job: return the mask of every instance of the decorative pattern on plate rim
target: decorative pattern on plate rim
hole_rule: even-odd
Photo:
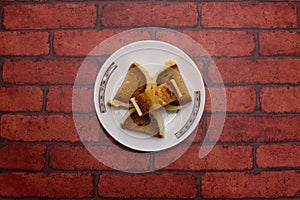
[[[193,107],[192,112],[188,120],[185,124],[179,131],[175,133],[175,135],[177,138],[178,139],[189,129],[195,120],[200,107],[200,91],[195,91],[194,94],[194,103]]]
[[[114,61],[108,68],[105,72],[100,84],[99,95],[99,101],[100,111],[101,113],[105,113],[106,111],[104,96],[105,98],[105,92],[106,86],[108,82],[108,80],[110,77],[113,71],[118,67],[116,63]]]

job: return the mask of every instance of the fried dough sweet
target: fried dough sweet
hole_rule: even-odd
[[[144,92],[149,89],[150,89],[151,85],[152,84],[148,84],[151,82],[151,77],[150,77],[148,72],[138,63],[137,62],[133,62],[130,66],[128,70],[124,80],[122,84],[115,95],[113,99],[108,101],[108,105],[116,107],[121,107],[130,108],[132,107],[132,103],[130,101],[131,98],[136,96]]]
[[[120,125],[121,125],[121,128],[133,131],[141,132],[152,135],[153,136],[160,137],[160,138],[164,137],[164,127],[163,120],[160,113],[158,111],[154,111],[145,115],[141,116],[139,116],[135,109],[136,108],[131,108],[122,118]]]
[[[170,61],[165,62],[165,66],[157,72],[153,80],[157,85],[166,84],[174,91],[179,90],[181,94],[181,96],[176,100],[165,106],[166,111],[167,110],[176,110],[181,109],[182,106],[190,102],[192,99],[182,77],[179,69],[176,63],[175,62],[170,60]],[[173,79],[176,83],[177,85],[175,88],[175,86],[172,82]]]

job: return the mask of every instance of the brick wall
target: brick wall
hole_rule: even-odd
[[[17,0],[0,0],[0,7],[0,162],[0,199],[26,198],[31,199],[49,198],[60,199],[110,199],[131,198],[144,199],[150,197],[156,199],[167,198],[171,199],[184,198],[200,199],[223,198],[253,199],[300,198],[300,31],[300,1],[241,2],[235,1],[163,1],[93,1]],[[143,174],[127,174],[110,169],[93,158],[83,146],[77,134],[72,117],[72,87],[79,68],[86,55],[93,49],[96,44],[121,31],[144,26],[157,26],[170,28],[183,32],[202,44],[212,57],[222,76],[226,89],[228,114],[222,134],[217,144],[207,157],[199,159],[198,154],[202,139],[206,133],[211,115],[210,103],[208,99],[198,135],[184,155],[172,164],[155,172]],[[204,63],[202,72],[213,83],[220,83],[215,77],[215,69]],[[166,151],[157,157],[158,161],[170,156]],[[161,33],[156,37],[165,38],[169,37]],[[98,123],[95,118],[89,123]],[[87,72],[92,76],[96,72]]]

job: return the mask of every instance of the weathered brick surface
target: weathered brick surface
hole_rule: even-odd
[[[201,24],[206,27],[214,27],[243,28],[298,28],[298,19],[297,6],[292,4],[282,3],[250,3],[228,2],[224,3],[220,2],[221,3],[204,3],[201,7],[202,20]]]
[[[50,164],[51,168],[57,169],[70,170],[94,170],[92,169],[101,170],[111,169],[101,162],[110,163],[115,163],[111,167],[124,170],[145,170],[149,169],[150,163],[150,155],[136,154],[133,156],[127,151],[107,146],[92,146],[88,147],[89,151],[83,146],[71,146],[66,145],[62,146],[55,146],[50,149]]]
[[[178,34],[171,33],[169,32],[161,31],[156,34],[158,39],[172,44],[180,48],[186,52],[193,56],[201,56],[205,55],[216,56],[245,56],[253,54],[255,44],[254,43],[254,34],[242,31],[233,31],[213,30],[210,31],[183,31],[183,33],[190,37],[202,46],[202,48],[194,49],[195,47],[194,45],[190,46],[186,46],[178,37]],[[204,48],[205,51],[201,50]]]
[[[17,56],[19,55],[23,56],[38,55],[44,55],[49,54],[49,34],[46,32],[0,32],[0,54],[3,55],[8,55]]]
[[[36,2],[45,2],[48,0],[0,0],[3,2],[20,2],[18,1],[25,2],[31,2],[29,1]]]
[[[300,141],[300,137],[298,133],[300,128],[299,124],[300,116],[227,116],[224,125],[221,135],[219,140],[225,142],[272,142],[295,141]],[[209,127],[209,119],[207,125],[207,130]],[[216,140],[212,135],[211,140]]]
[[[3,115],[1,118],[1,137],[5,138],[9,140],[26,141],[34,142],[37,141],[65,141],[76,142],[80,141],[79,135],[77,133],[75,125],[73,120],[71,116],[57,115],[41,116],[11,115]],[[82,117],[81,120],[82,124],[78,124],[78,128],[80,136],[84,139],[88,141],[98,141],[99,139],[97,126],[94,124],[98,123],[96,119],[89,117]]]
[[[116,40],[112,44],[111,42],[107,43],[101,44],[104,40],[116,34],[122,32],[118,30],[102,30],[98,31],[90,30],[86,30],[82,31],[59,31],[55,32],[54,37],[54,50],[56,55],[63,56],[86,56],[90,54],[93,49],[97,47],[100,43],[102,46],[98,47],[99,51],[94,51],[91,55],[106,55],[112,53],[121,47],[132,42],[140,40],[150,39],[150,35],[144,31],[139,31],[133,32],[126,37],[126,33],[122,38]]]
[[[29,173],[18,172],[14,173],[2,173],[0,176],[0,196],[19,197],[38,197],[61,198],[76,198],[91,197],[93,190],[93,177],[91,174],[69,173]]]
[[[46,108],[48,111],[59,112],[82,112],[86,113],[95,111],[94,107],[93,96],[93,90],[88,88],[68,87],[50,87],[47,96],[47,103]]]
[[[40,88],[33,86],[22,86],[18,87],[0,87],[0,110],[5,111],[39,111],[42,109],[43,97],[43,92]]]
[[[259,167],[269,168],[276,167],[299,167],[300,165],[300,145],[294,144],[274,144],[272,145],[265,145],[258,147],[256,161]]]
[[[246,87],[228,87],[223,89],[217,88],[208,88],[206,91],[207,96],[205,104],[205,110],[209,112],[219,112],[223,111],[230,112],[253,112],[255,108],[256,104],[256,97],[255,90],[254,88]],[[226,94],[226,104],[225,106],[225,101],[223,97],[224,91]],[[226,110],[223,109],[226,108]]]
[[[45,156],[46,149],[45,145],[38,145],[16,144],[0,144],[0,168],[11,169],[32,170],[42,170],[44,167],[46,159]]]
[[[195,3],[147,3],[110,3],[103,6],[102,22],[103,26],[183,26],[196,26],[198,22],[198,16],[197,7]]]
[[[220,59],[214,59],[210,66],[208,70],[209,74],[209,78],[215,83],[219,83],[223,82],[229,84],[253,84],[257,83],[261,84],[276,83],[285,83],[296,84],[300,82],[300,72],[298,66],[300,66],[300,59],[282,58],[279,59],[275,58],[253,59],[238,58],[232,59],[222,58]],[[221,81],[220,79],[219,73],[223,79]]]
[[[97,8],[95,5],[91,4],[44,4],[40,5],[13,5],[4,7],[3,16],[3,24],[6,29],[37,29],[60,28],[77,28],[94,27],[96,26]]]
[[[260,54],[265,55],[295,55],[299,56],[300,54],[300,33],[296,31],[264,31],[266,32],[260,32],[259,34],[259,38],[260,48],[259,50]]]
[[[97,68],[92,67],[98,65],[93,60],[85,62],[83,60],[73,59],[54,60],[44,59],[35,61],[27,59],[25,60],[5,60],[4,62],[2,71],[3,75],[3,81],[7,83],[28,84],[73,84],[79,69],[82,66],[86,66],[85,74],[87,78],[86,83],[94,81]]]
[[[137,174],[133,175],[125,174],[109,174],[105,173],[105,174],[100,175],[100,179],[98,187],[99,195],[103,197],[118,198],[126,197],[129,198],[136,198],[140,197],[149,196],[156,198],[195,198],[197,193],[196,179],[193,175],[187,174],[172,174],[168,173],[164,174]],[[111,186],[114,185],[114,187]]]
[[[208,155],[208,156],[202,159],[199,158],[199,154],[200,146],[190,146],[187,150],[180,158],[168,166],[165,167],[165,169],[180,170],[235,170],[248,169],[252,167],[252,148],[249,146],[215,146],[212,151]],[[173,151],[164,151],[159,153],[155,157],[155,167],[159,168],[168,164],[174,154]]]
[[[261,102],[262,110],[265,112],[300,112],[300,87],[284,87],[280,88],[263,88],[261,91]]]
[[[284,196],[287,197],[292,197],[298,195],[300,187],[299,182],[300,174],[295,171],[284,171],[280,172],[263,172],[258,174],[241,172],[225,173],[206,173],[202,178],[202,193],[204,197],[211,198],[242,198],[251,197],[258,198],[262,197],[269,198],[276,198]]]

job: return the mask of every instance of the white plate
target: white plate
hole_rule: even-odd
[[[202,77],[196,65],[190,57],[181,50],[174,46],[164,42],[149,40],[146,40],[132,43],[121,48],[112,54],[105,62],[101,68],[97,76],[94,89],[94,102],[98,118],[102,125],[113,138],[122,144],[130,148],[141,151],[157,151],[169,148],[178,144],[188,137],[193,132],[197,126],[203,113],[205,100],[205,90]],[[146,134],[122,129],[120,126],[121,119],[127,110],[118,108],[114,108],[106,105],[107,101],[113,98],[124,79],[130,65],[134,61],[140,63],[149,73],[153,77],[156,72],[164,66],[164,62],[168,60],[173,60],[178,66],[189,92],[192,97],[192,101],[186,105],[179,111],[175,113],[167,112],[162,109],[160,111],[164,120],[165,132],[165,138],[152,137]]]

